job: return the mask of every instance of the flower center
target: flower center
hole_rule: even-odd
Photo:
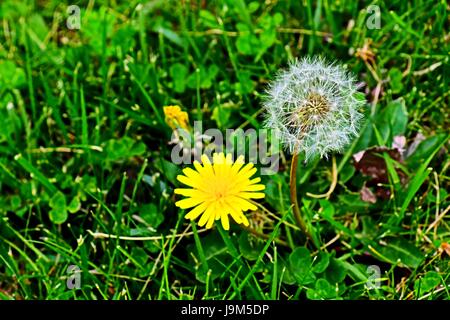
[[[300,107],[298,111],[299,123],[304,125],[308,125],[312,122],[314,123],[319,121],[327,114],[330,109],[329,103],[327,99],[318,93],[313,92],[308,95],[305,103]]]
[[[214,198],[218,201],[219,201],[224,198],[227,197],[228,193],[228,189],[226,185],[225,185],[222,180],[221,182],[217,183],[213,189],[212,190],[212,194]]]
[[[291,133],[297,135],[299,139],[304,136],[310,129],[313,125],[320,123],[324,119],[326,114],[330,111],[330,105],[327,99],[323,96],[315,92],[310,92],[305,101],[300,105],[296,107],[293,113],[291,113],[290,118],[288,124],[288,129]]]
[[[215,196],[217,200],[219,200],[223,197],[223,193],[220,191],[218,192],[216,192]]]

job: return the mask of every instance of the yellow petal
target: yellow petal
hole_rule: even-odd
[[[199,173],[191,168],[187,167],[189,168],[185,168],[182,170],[186,177],[187,176],[189,178],[199,178]]]
[[[196,198],[188,198],[176,202],[175,205],[180,208],[183,209],[185,209],[193,207],[203,202],[204,200]]]
[[[208,157],[204,154],[204,155],[201,156],[201,160],[204,166],[207,165],[211,165],[211,163]]]
[[[249,163],[247,164],[238,172],[239,176],[245,175],[247,173],[254,167],[253,163]]]
[[[257,170],[256,168],[253,168],[249,170],[244,173],[240,172],[239,173],[239,178],[242,179],[248,179],[253,175],[255,174]]]
[[[243,211],[238,211],[231,214],[231,215],[236,222],[236,223],[241,224],[246,223],[244,223],[244,219],[246,219],[243,213],[241,212]]]
[[[240,211],[239,211],[235,209],[230,205],[228,201],[224,201],[224,205],[226,212],[230,214],[237,223],[240,224],[241,222]]]
[[[227,214],[224,212],[223,205],[217,204],[216,206],[215,219],[218,220],[219,220],[222,214]]]
[[[239,197],[233,196],[231,197],[230,198],[230,204],[231,204],[233,208],[238,208],[242,211],[251,210],[257,210],[257,207],[248,201]]]
[[[197,171],[201,175],[204,168],[202,166],[196,159],[193,163],[194,166]]]
[[[211,216],[212,216],[214,220],[214,210],[215,206],[214,203],[211,203],[206,209],[206,210],[201,217],[200,220],[198,224],[201,227],[203,227],[209,220]]]
[[[213,163],[216,164],[224,164],[225,162],[225,158],[223,153],[222,152],[220,153],[214,153],[213,156]]]
[[[241,169],[245,162],[244,161],[244,157],[242,155],[238,157],[238,158],[233,165],[231,169],[231,171],[234,175],[235,174]]]
[[[204,202],[193,209],[188,213],[186,214],[185,218],[187,219],[194,220],[198,218],[205,210],[207,207],[208,203],[206,202]]]
[[[242,213],[241,214],[241,218],[244,225],[245,226],[249,227],[247,226],[249,226],[249,222],[246,216]]]
[[[232,207],[230,207],[230,214],[237,224],[244,224],[245,226],[249,226],[249,222],[247,218],[243,213],[241,210],[236,210]]]
[[[246,199],[260,199],[265,197],[265,194],[261,192],[241,192],[237,195],[240,197]]]
[[[226,161],[225,161],[228,166],[229,164],[230,168],[233,163],[232,158],[232,154],[230,153],[229,152],[226,156]]]
[[[187,177],[182,175],[178,175],[177,178],[178,181],[188,186],[193,187],[195,186],[194,182],[190,179]]]
[[[209,183],[209,179],[204,179],[202,175],[196,171],[190,168],[185,168],[183,171],[186,177],[181,176],[177,176],[178,181],[179,181],[187,185],[197,189],[206,190],[210,189]]]
[[[184,188],[178,188],[174,190],[174,191],[175,194],[179,194],[188,197],[205,199],[209,199],[208,198],[210,195],[204,191],[200,190]]]
[[[206,229],[208,229],[212,228],[213,224],[214,224],[215,218],[214,213],[210,215],[206,226]]]
[[[258,177],[256,178],[255,178],[249,181],[251,182],[248,183],[252,184],[255,184],[260,182],[261,180],[262,179]]]
[[[201,158],[204,170],[204,176],[208,176],[213,177],[214,175],[214,173],[213,168],[209,159],[206,155],[202,155]]]
[[[232,194],[237,192],[248,191],[260,191],[265,189],[265,186],[260,184],[251,184],[251,181],[247,180],[243,181],[236,181],[232,183],[230,189],[229,189]]]
[[[265,190],[265,186],[260,184],[256,184],[254,185],[250,185],[246,187],[242,188],[242,191],[248,191],[246,192],[256,191],[260,191]]]
[[[191,168],[187,168],[183,169],[183,172],[187,178],[188,178],[192,181],[193,181],[196,186],[200,186],[204,185],[205,181],[204,180],[199,173]]]
[[[221,216],[221,221],[222,225],[225,230],[229,230],[230,226],[229,223],[228,214],[223,213]]]

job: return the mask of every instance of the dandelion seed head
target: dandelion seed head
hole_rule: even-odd
[[[269,86],[264,103],[266,113],[265,126],[272,129],[281,141],[281,143],[293,153],[304,152],[307,160],[316,155],[325,157],[332,152],[341,152],[358,133],[362,116],[360,109],[365,102],[356,98],[357,89],[355,78],[340,65],[328,62],[321,58],[314,57],[296,60],[290,64],[288,69],[280,72],[275,79]]]

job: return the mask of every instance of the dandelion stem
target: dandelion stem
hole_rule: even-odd
[[[295,218],[297,224],[302,231],[309,239],[313,240],[310,234],[307,229],[304,219],[302,217],[298,203],[297,194],[297,178],[296,180],[297,175],[298,159],[298,154],[294,152],[291,163],[290,176],[290,196],[293,207],[294,218]]]

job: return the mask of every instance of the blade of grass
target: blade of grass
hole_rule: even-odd
[[[14,158],[21,167],[30,173],[33,177],[33,179],[37,180],[39,182],[45,187],[49,194],[51,196],[58,192],[58,188],[53,185],[45,176],[44,174],[35,167],[33,166],[31,162],[30,162],[21,155],[23,154],[19,154],[14,157]]]
[[[123,199],[124,199],[127,176],[126,172],[125,171],[123,174],[119,195],[118,200],[116,205],[115,218],[115,228],[114,228],[117,234],[121,233],[122,220],[123,204]]]
[[[81,135],[82,141],[82,145],[88,146],[89,145],[88,132],[88,127],[87,114],[85,101],[84,90],[83,86],[81,86],[80,91],[81,112],[82,124],[82,130]]]
[[[132,76],[131,78],[137,85],[142,94],[152,109],[156,117],[158,122],[164,127],[166,127],[166,125],[157,108],[154,102],[150,96],[145,89],[143,85],[135,73],[133,69],[134,69],[133,66],[129,65],[129,69]]]
[[[286,212],[282,217],[276,225],[265,245],[259,255],[255,263],[250,271],[242,281],[239,286],[237,290],[233,292],[234,293],[230,296],[229,300],[232,300],[237,294],[241,292],[255,272],[261,262],[269,247],[271,243],[272,243],[278,232],[280,225],[284,222],[288,215]]]
[[[433,168],[428,168],[429,164],[436,154],[447,142],[450,138],[450,135],[447,136],[433,151],[428,158],[424,161],[416,172],[413,179],[410,183],[407,191],[405,199],[400,209],[399,215],[396,218],[396,222],[400,224],[403,219],[406,211],[409,205],[419,189],[431,172]]]
[[[205,275],[208,273],[209,269],[208,263],[199,237],[197,227],[195,222],[191,220],[191,226],[193,230],[194,236],[195,245],[198,253],[201,264],[201,266]],[[184,214],[184,212],[181,213]]]

